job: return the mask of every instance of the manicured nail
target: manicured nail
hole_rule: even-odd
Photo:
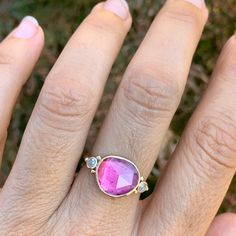
[[[199,8],[203,8],[205,5],[205,1],[203,0],[184,0],[194,5]]]
[[[110,11],[114,13],[118,16],[124,20],[126,20],[129,16],[129,8],[128,3],[124,0],[108,0],[104,3],[104,7],[105,9]]]
[[[34,17],[30,16],[25,16],[27,17],[24,17],[19,25],[15,30],[13,33],[13,35],[14,37],[27,39],[32,37],[37,33],[38,29],[38,22]]]

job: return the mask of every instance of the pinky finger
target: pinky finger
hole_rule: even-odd
[[[44,36],[43,32],[36,19],[28,16],[23,19],[17,28],[12,31],[0,44],[0,162],[1,160],[7,134],[7,130],[10,120],[13,108],[15,104],[17,98],[23,85],[31,73],[34,66],[38,59],[42,49],[44,42]]]
[[[235,236],[236,234],[236,214],[228,213],[226,213],[215,218],[206,235],[207,236]]]

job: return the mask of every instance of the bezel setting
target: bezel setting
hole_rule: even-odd
[[[93,172],[96,176],[96,180],[100,190],[107,195],[111,197],[119,198],[120,197],[128,196],[134,193],[136,194],[138,193],[142,193],[149,190],[148,185],[146,181],[144,181],[144,179],[140,174],[140,172],[137,166],[131,161],[123,157],[111,155],[101,158],[101,156],[91,157],[89,157],[85,158],[86,165],[91,171],[92,174]],[[136,169],[138,176],[138,180],[136,186],[130,191],[124,194],[118,194],[120,195],[112,194],[111,194],[107,192],[102,188],[100,183],[99,180],[99,176],[98,172],[100,165],[106,160],[108,159],[111,158],[119,160],[123,160],[123,161],[128,163]]]

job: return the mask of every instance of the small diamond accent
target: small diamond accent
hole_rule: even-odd
[[[142,192],[148,191],[148,184],[145,182],[140,182],[140,183],[137,190],[138,190],[139,193],[144,193]]]
[[[96,157],[91,157],[87,160],[86,164],[87,162],[87,167],[91,169],[93,169],[97,167],[98,161]]]

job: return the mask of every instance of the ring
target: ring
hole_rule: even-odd
[[[85,158],[86,166],[90,169],[92,173],[96,174],[96,179],[99,187],[102,192],[112,197],[120,197],[127,196],[133,193],[142,193],[149,190],[147,183],[141,175],[137,167],[134,163],[127,159],[123,157],[115,156],[110,156],[103,157],[98,156],[94,157],[89,157]]]

